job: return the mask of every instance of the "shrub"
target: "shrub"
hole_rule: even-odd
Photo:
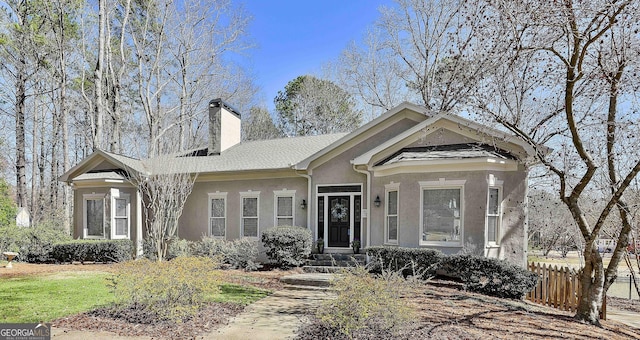
[[[52,259],[57,262],[72,262],[76,261],[83,262],[91,261],[96,262],[124,262],[132,259],[133,245],[132,240],[74,240],[76,241],[67,242],[54,245],[51,254]]]
[[[400,275],[386,275],[376,278],[369,274],[364,267],[357,267],[354,271],[346,272],[337,278],[332,284],[336,290],[337,298],[325,301],[317,311],[316,316],[329,328],[334,329],[350,338],[359,330],[367,328],[375,330],[383,334],[393,333],[405,323],[411,319],[411,311],[401,299],[401,292],[407,288],[406,283]]]
[[[8,225],[0,228],[0,252],[11,251],[20,253],[15,260],[36,263],[51,262],[50,254],[54,244],[72,240],[70,236],[63,230],[54,226],[46,225],[42,225],[31,227],[19,227],[15,225]]]
[[[371,261],[370,266],[372,271],[379,272],[383,269],[394,271],[401,271],[404,276],[419,274],[423,279],[433,276],[440,262],[444,258],[444,254],[438,250],[418,248],[408,248],[381,246],[376,246],[367,248],[367,255],[371,257]]]
[[[213,294],[220,293],[220,275],[212,269],[218,266],[212,259],[203,257],[179,257],[171,261],[154,262],[144,259],[122,263],[117,266],[117,273],[110,280],[116,300],[116,307],[122,309],[133,308],[152,315],[161,320],[169,320],[175,322],[186,321],[198,311],[205,303],[210,301]]]
[[[204,236],[201,241],[195,243],[193,249],[194,255],[209,257],[220,261],[225,264],[229,265],[231,268],[249,270],[255,270],[259,268],[257,261],[258,253],[258,248],[256,242],[248,239],[238,239],[231,241]]]
[[[528,292],[535,287],[538,278],[536,274],[532,273],[525,269],[505,261],[478,256],[462,255],[453,255],[445,258],[441,264],[441,268],[450,275],[460,278],[464,285],[465,289],[482,294],[504,298],[520,299]]]
[[[278,226],[265,230],[262,234],[262,242],[265,247],[268,258],[280,267],[285,268],[294,267],[302,265],[307,257],[311,254],[312,244],[311,232],[306,228],[291,226]]]
[[[174,239],[169,243],[168,248],[167,255],[167,259],[173,259],[179,257],[188,257],[193,255],[194,242],[183,239]]]

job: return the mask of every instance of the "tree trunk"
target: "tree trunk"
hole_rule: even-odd
[[[604,292],[603,288],[604,280],[604,269],[601,258],[594,241],[591,245],[587,245],[584,251],[585,265],[580,275],[581,293],[575,317],[579,320],[587,322],[596,325],[600,326],[599,317],[601,309]]]
[[[27,194],[26,171],[26,153],[25,130],[25,115],[26,93],[25,85],[26,79],[26,59],[24,56],[20,56],[20,60],[18,62],[16,86],[16,101],[15,105],[16,125],[16,175],[17,179],[16,186],[17,203],[18,207],[28,207]]]
[[[106,0],[99,0],[99,36],[98,59],[94,73],[95,95],[95,131],[93,138],[93,147],[94,151],[103,147],[103,124],[105,107],[104,100],[103,82],[104,68],[104,63],[106,32]]]

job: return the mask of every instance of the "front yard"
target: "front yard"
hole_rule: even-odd
[[[161,322],[146,320],[135,313],[124,312],[115,316],[109,306],[115,301],[107,282],[116,265],[38,265],[15,262],[13,269],[7,269],[0,263],[0,320],[7,322],[52,322],[54,327],[80,330],[91,336],[90,332],[109,331],[122,336],[146,335],[156,338],[191,338],[214,331],[249,304],[268,296],[268,292],[283,289],[278,277],[295,273],[300,270],[282,271],[278,270],[251,272],[236,270],[220,271],[224,281],[218,294],[211,296],[212,303],[202,309],[187,322]],[[609,320],[603,322],[602,328],[580,323],[574,320],[571,313],[563,312],[522,301],[496,298],[460,290],[459,284],[442,281],[434,281],[412,286],[401,291],[400,303],[407,307],[412,317],[399,334],[395,334],[393,338],[407,339],[418,338],[447,339],[459,338],[470,339],[510,339],[515,338],[538,339],[561,338],[590,339],[595,338],[619,339],[640,338],[640,330]],[[298,339],[312,339],[323,338],[342,339],[341,335],[329,333],[315,322],[315,307],[293,312],[303,314],[302,320],[312,320],[303,326]],[[357,334],[357,338],[368,339],[380,338],[381,334],[369,328]]]
[[[282,288],[277,279],[280,275],[287,272],[276,271],[263,273],[248,273],[237,270],[225,270],[222,274],[223,279],[218,293],[208,297],[209,304],[186,323],[163,320],[155,320],[137,310],[127,309],[114,313],[113,306],[115,299],[110,283],[117,265],[102,264],[98,265],[58,265],[15,263],[11,269],[5,268],[6,262],[0,265],[0,320],[9,323],[51,322],[56,327],[95,331],[100,330],[126,335],[142,335],[162,337],[169,333],[192,337],[198,334],[193,332],[207,332],[242,311],[245,306],[269,295],[272,290]]]

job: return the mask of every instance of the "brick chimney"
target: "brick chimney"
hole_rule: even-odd
[[[217,98],[209,102],[209,132],[208,155],[218,155],[223,151],[241,142],[241,122],[240,113],[221,99]]]

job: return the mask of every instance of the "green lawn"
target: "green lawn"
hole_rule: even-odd
[[[242,286],[234,284],[223,284],[220,286],[221,292],[218,296],[213,298],[213,301],[218,302],[230,302],[244,305],[248,305],[269,295],[269,292],[259,289],[252,287]]]
[[[113,301],[113,297],[106,285],[106,277],[110,274],[90,272],[78,272],[74,273],[62,273],[44,276],[34,276],[4,279],[0,280],[0,321],[20,323],[50,321],[57,318],[90,310],[100,306],[106,305]]]
[[[0,279],[0,321],[8,323],[27,323],[53,320],[58,318],[91,310],[111,303],[114,299],[110,290],[107,286],[107,277],[111,274],[94,272],[62,272],[57,274],[42,276],[31,276],[18,278]],[[219,295],[212,297],[213,302],[231,302],[246,305],[265,297],[270,293],[266,291],[254,288],[231,284],[223,284]]]

